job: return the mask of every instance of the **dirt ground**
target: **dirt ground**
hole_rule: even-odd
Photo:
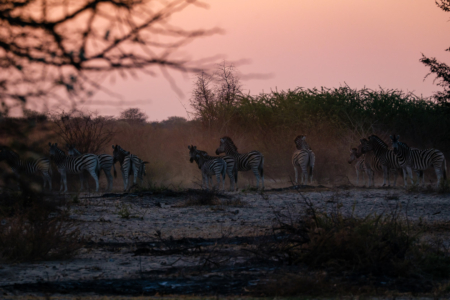
[[[290,215],[306,209],[304,197],[310,199],[316,207],[331,211],[339,201],[345,211],[362,217],[370,213],[381,213],[396,208],[406,214],[411,221],[444,224],[450,221],[450,194],[426,193],[410,193],[401,188],[389,188],[385,189],[306,187],[297,191],[293,189],[272,189],[261,194],[254,192],[228,193],[221,197],[216,197],[214,205],[193,205],[192,200],[198,198],[197,192],[146,192],[130,194],[83,195],[78,202],[70,206],[70,214],[89,242],[70,260],[9,264],[0,264],[0,298],[31,295],[93,296],[98,295],[116,296],[125,295],[137,296],[144,295],[207,295],[244,296],[264,285],[278,267],[269,264],[253,263],[246,247],[255,243],[272,230],[276,214]],[[450,243],[449,232],[443,231],[441,235]]]

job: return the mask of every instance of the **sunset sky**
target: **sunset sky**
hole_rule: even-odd
[[[209,9],[191,7],[173,17],[172,22],[188,29],[219,27],[225,30],[225,34],[199,39],[181,50],[194,59],[220,54],[228,61],[247,61],[238,67],[240,73],[270,75],[263,79],[242,80],[245,92],[256,94],[276,89],[281,90],[293,89],[297,87],[338,87],[346,84],[353,88],[381,88],[399,89],[427,97],[439,89],[433,82],[433,78],[423,79],[429,70],[419,62],[422,53],[448,63],[448,52],[443,51],[450,46],[450,16],[438,8],[433,1],[417,0],[286,0],[280,1],[258,0],[209,0]],[[178,96],[169,83],[160,73],[156,78],[141,74],[138,80],[117,78],[114,84],[106,81],[105,86],[125,98],[123,106],[94,105],[84,106],[90,110],[98,110],[101,114],[116,115],[122,110],[130,106],[140,108],[148,114],[150,120],[160,121],[170,116],[188,117],[186,110],[190,110],[189,101],[195,75],[171,72],[184,97]],[[95,100],[110,101],[111,97],[102,93],[97,93]]]

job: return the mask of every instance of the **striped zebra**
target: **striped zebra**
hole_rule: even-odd
[[[65,152],[57,147],[57,143],[53,144],[49,143],[50,149],[49,151],[51,159],[56,163],[58,171],[61,176],[61,181],[60,192],[67,192],[68,187],[67,184],[67,173],[72,174],[79,174],[81,181],[81,186],[80,190],[83,190],[83,172],[85,171],[89,172],[94,179],[96,183],[96,191],[97,193],[99,188],[100,162],[98,156],[94,154],[83,154],[79,156],[66,156]]]
[[[206,158],[202,153],[197,150],[196,146],[190,145],[192,146],[188,146],[190,156],[190,160],[191,164],[195,160],[202,172],[202,189],[206,184],[206,188],[209,189],[209,183],[208,179],[212,177],[210,176],[216,175],[217,181],[217,187],[220,188],[220,182],[222,181],[223,190],[225,190],[225,178],[227,171],[227,164],[225,160],[221,157],[213,158]]]
[[[235,160],[232,156],[226,156],[228,155],[222,156],[211,156],[205,151],[201,151],[203,150],[196,149],[195,151],[201,155],[207,160],[210,160],[219,158],[223,159],[226,163],[227,167],[226,171],[230,179],[230,191],[235,191],[235,186],[237,179],[237,170]],[[190,161],[193,162],[193,158],[191,158]],[[192,145],[191,148],[189,149],[192,149]]]
[[[405,169],[401,165],[397,157],[394,153],[393,150],[389,150],[387,144],[376,135],[372,135],[367,139],[361,139],[360,141],[361,143],[358,148],[357,155],[366,154],[366,161],[367,159],[367,154],[372,151],[381,166],[383,173],[383,186],[386,186],[386,181],[389,187],[390,185],[389,171],[392,171],[394,174],[394,187],[396,186],[397,176],[397,170],[402,169],[403,174],[404,184],[406,185]],[[374,167],[374,171],[377,169],[375,163],[370,165]],[[368,166],[368,162],[366,162],[366,166]],[[372,162],[375,160],[371,158]],[[373,178],[372,181],[373,184]]]
[[[297,150],[293,153],[292,160],[292,164],[294,168],[295,174],[295,184],[298,185],[298,173],[297,166],[302,170],[301,179],[301,184],[303,185],[308,183],[308,166],[309,168],[309,175],[310,181],[312,184],[313,175],[313,171],[315,163],[315,155],[309,146],[306,141],[306,136],[302,135],[298,135],[294,140]]]
[[[439,186],[441,179],[447,180],[447,167],[445,158],[444,154],[440,151],[436,149],[432,149],[418,150],[410,147],[406,144],[399,141],[400,136],[391,135],[390,137],[392,141],[393,151],[401,163],[402,167],[406,168],[410,177],[411,183],[413,182],[412,169],[417,173],[420,171],[423,175],[418,177],[422,177],[421,184],[424,184],[423,172],[427,169],[432,166],[434,167],[437,178],[437,185]]]
[[[256,178],[257,184],[256,183],[257,190],[259,187],[259,182],[261,177],[262,185],[262,190],[264,190],[264,156],[258,151],[252,151],[247,153],[241,154],[237,152],[237,148],[233,142],[230,137],[226,136],[220,139],[220,145],[216,151],[216,155],[223,153],[234,158],[236,163],[237,171],[246,171],[252,170]],[[236,173],[236,189],[237,187],[237,172]]]
[[[119,161],[121,168],[124,186],[124,191],[126,191],[128,187],[129,176],[133,174],[133,184],[136,184],[138,178],[140,179],[142,184],[144,174],[146,176],[145,164],[147,164],[147,161],[143,161],[135,155],[131,154],[130,152],[125,150],[118,145],[112,145],[113,151],[113,159],[114,157],[113,163]]]
[[[12,150],[4,146],[0,151],[0,161],[5,160],[8,165],[9,165],[16,176],[20,179],[20,174],[32,175],[35,174],[40,175],[43,179],[43,188],[45,189],[47,182],[50,192],[52,189],[52,171],[49,159],[45,158],[22,160],[18,154]]]
[[[105,191],[111,191],[113,187],[113,177],[111,173],[111,167],[113,167],[114,171],[114,177],[118,178],[117,177],[117,174],[114,163],[114,160],[112,156],[107,154],[99,154],[101,155],[97,155],[99,159],[100,163],[100,167],[104,172],[107,178],[108,184],[107,190]],[[66,147],[68,148],[68,152],[69,156],[77,156],[81,155],[81,152],[80,152],[76,149],[74,145],[67,144]]]
[[[359,185],[359,175],[362,174],[363,184],[365,184],[365,181],[364,174],[367,174],[369,182],[369,186],[370,184],[370,179],[368,174],[367,173],[365,163],[365,154],[358,158],[357,155],[357,148],[351,148],[350,151],[350,156],[347,163],[351,164],[355,161],[356,161],[355,165],[355,169],[357,177],[357,181],[356,184]]]

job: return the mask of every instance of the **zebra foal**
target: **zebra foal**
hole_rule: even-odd
[[[130,152],[125,150],[118,145],[112,145],[113,151],[113,164],[118,161],[121,166],[121,170],[123,179],[124,187],[124,191],[126,191],[128,187],[129,180],[129,176],[133,174],[133,184],[135,185],[137,181],[137,178],[139,178],[142,184],[143,178],[146,174],[145,164],[149,164],[147,161],[143,161],[135,155],[131,154]]]
[[[115,168],[113,156],[106,154],[99,154],[101,155],[97,155],[99,159],[100,165],[100,167],[104,172],[107,178],[108,186],[106,190],[107,191],[111,191],[113,186],[113,177],[111,173],[111,167],[113,167],[114,171],[114,177],[117,177],[117,173]],[[67,144],[66,147],[68,148],[68,152],[69,156],[77,156],[82,155],[75,147],[75,145]]]
[[[226,169],[226,174],[227,172],[229,179],[230,177],[230,191],[235,191],[235,186],[237,179],[237,169],[236,165],[235,160],[232,156],[226,156],[228,155],[222,156],[211,156],[205,151],[201,151],[203,150],[196,149],[195,151],[201,155],[207,160],[211,160],[219,158],[224,160],[226,163],[227,168]],[[193,159],[190,159],[191,163],[193,162]],[[192,145],[191,148],[193,147]]]
[[[83,154],[79,156],[66,156],[65,152],[57,147],[57,143],[53,144],[49,142],[50,149],[49,151],[51,159],[56,163],[58,171],[61,176],[61,181],[60,192],[67,192],[68,187],[67,184],[67,173],[74,174],[80,174],[81,184],[80,190],[83,190],[83,172],[85,171],[89,172],[94,179],[96,183],[96,192],[98,192],[99,187],[99,183],[98,179],[100,174],[100,165],[99,158],[94,154]]]
[[[420,150],[412,148],[399,140],[400,136],[391,136],[392,144],[394,151],[393,151],[401,163],[402,167],[406,168],[412,184],[413,180],[412,171],[413,170],[417,173],[419,178],[422,177],[421,183],[424,184],[423,170],[424,171],[433,165],[437,178],[437,187],[440,183],[442,177],[445,181],[447,177],[447,170],[446,161],[443,153],[436,149],[430,149]]]
[[[309,168],[309,175],[310,181],[312,184],[313,175],[313,171],[315,163],[315,155],[309,146],[306,141],[306,136],[302,135],[298,135],[294,140],[297,150],[293,153],[292,160],[292,164],[294,168],[295,174],[295,184],[298,185],[298,173],[297,166],[302,170],[301,179],[301,184],[303,185],[308,183],[308,166]]]
[[[220,145],[216,151],[216,155],[223,153],[234,158],[236,165],[237,171],[246,171],[252,170],[256,178],[257,184],[256,183],[257,190],[259,187],[259,182],[261,178],[262,184],[262,190],[264,190],[264,156],[258,151],[251,151],[247,153],[240,154],[237,150],[237,148],[230,137],[226,136],[220,139]],[[236,189],[237,187],[237,172],[236,173]]]
[[[12,170],[17,177],[20,178],[20,174],[24,174],[31,175],[36,174],[40,175],[43,179],[43,188],[45,188],[48,182],[50,192],[52,189],[52,178],[51,180],[52,171],[49,159],[44,157],[36,159],[21,160],[18,154],[12,150],[4,146],[0,151],[0,161],[5,160]]]
[[[394,174],[394,187],[396,186],[397,176],[397,171],[402,168],[404,183],[406,185],[405,169],[402,166],[396,155],[394,154],[393,150],[389,150],[387,144],[376,135],[372,135],[367,139],[360,139],[361,144],[358,147],[357,155],[359,156],[363,154],[366,154],[365,160],[367,161],[367,154],[372,155],[376,158],[369,159],[373,162],[378,161],[382,169],[383,173],[383,187],[387,183],[390,187],[390,182],[389,173],[391,170]],[[371,165],[374,172],[377,168],[377,165],[372,163]],[[366,162],[366,166],[369,166],[368,162]],[[373,184],[373,178],[372,181]]]
[[[220,187],[220,182],[222,182],[223,191],[225,189],[225,178],[227,170],[227,164],[224,159],[220,157],[207,159],[199,150],[197,150],[196,146],[190,145],[192,146],[188,146],[191,164],[195,160],[202,172],[202,189],[206,184],[206,188],[209,189],[209,184],[208,180],[211,176],[216,175],[217,181],[217,186]]]

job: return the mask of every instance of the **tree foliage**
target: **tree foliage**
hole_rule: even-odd
[[[176,26],[171,23],[171,17],[189,6],[206,6],[197,0],[170,0],[166,1],[144,0],[8,0],[0,2],[0,82],[0,114],[7,114],[11,106],[23,106],[28,102],[47,104],[58,100],[60,104],[75,104],[90,98],[97,91],[102,88],[101,83],[106,73],[113,74],[136,76],[140,72],[154,75],[153,66],[162,67],[163,74],[170,77],[167,69],[173,69],[184,72],[201,70],[211,60],[193,61],[177,54],[178,49],[196,38],[216,33],[217,29],[203,30],[191,30]]]
[[[420,60],[423,64],[430,68],[430,73],[426,75],[435,74],[435,81],[437,81],[437,85],[442,87],[443,91],[436,92],[433,96],[438,102],[449,108],[450,102],[450,67],[445,63],[439,61],[433,57],[428,57],[422,54],[422,58]],[[436,5],[444,11],[446,12],[450,12],[450,0],[438,0],[440,1],[435,1]],[[450,51],[450,47],[445,50],[446,51]]]
[[[82,153],[90,153],[99,154],[99,151],[107,144],[111,141],[115,133],[114,119],[106,117],[96,116],[90,113],[86,114],[81,113],[77,115],[61,113],[63,114],[53,117],[56,129],[55,132],[65,143],[75,145],[78,150]]]
[[[207,123],[220,117],[214,114],[218,112],[217,106],[222,106],[228,108],[233,108],[239,101],[243,94],[240,79],[233,65],[225,62],[217,65],[215,70],[211,75],[205,72],[201,72],[197,74],[190,102],[191,106],[194,110],[194,115]]]
[[[148,118],[148,116],[138,108],[130,108],[125,110],[120,113],[120,118],[129,122],[142,124],[145,123]]]

